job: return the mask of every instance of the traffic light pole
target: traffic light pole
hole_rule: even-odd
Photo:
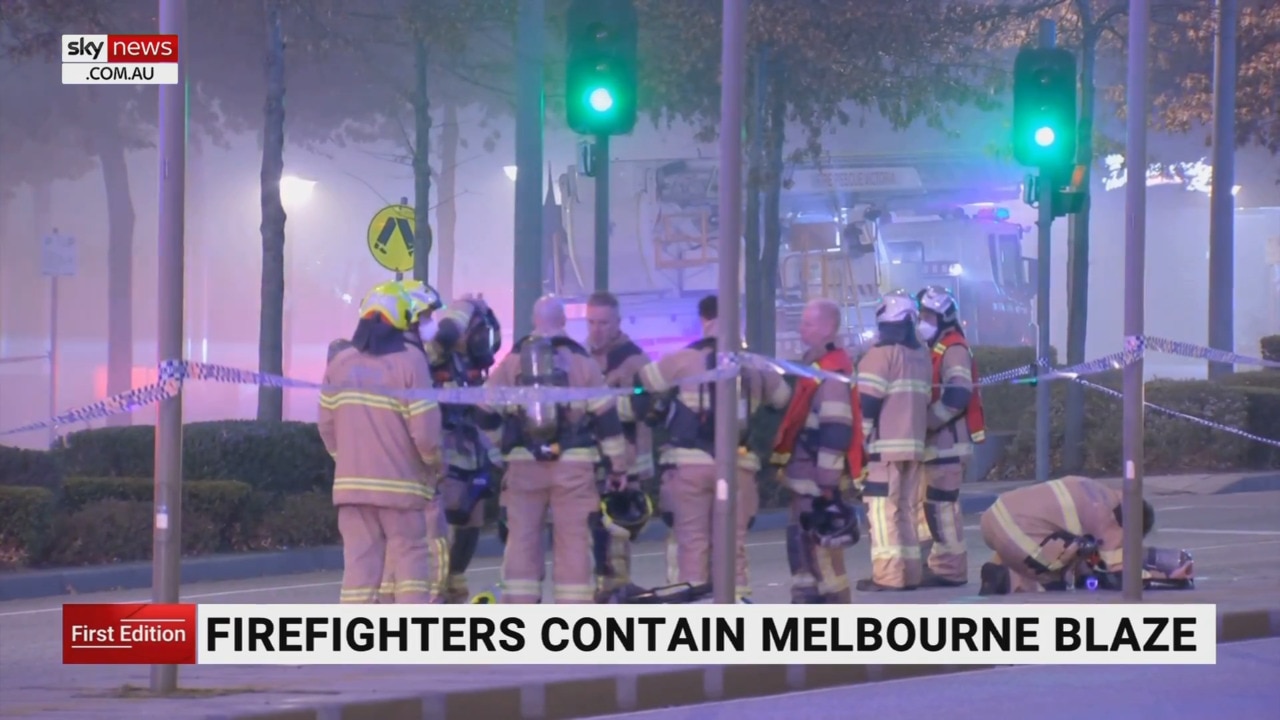
[[[514,269],[514,339],[521,338],[532,331],[531,309],[543,290],[544,261],[543,254],[543,200],[542,189],[543,125],[543,64],[545,37],[545,0],[520,0],[518,7],[517,46],[518,63],[517,80],[516,163]]]
[[[1053,219],[1054,174],[1049,168],[1040,167],[1037,183],[1038,206],[1037,283],[1037,373],[1047,371],[1051,342],[1050,330],[1051,234]],[[1048,480],[1050,472],[1050,418],[1051,388],[1048,382],[1038,382],[1037,387],[1036,414],[1036,480],[1042,482]],[[1041,20],[1039,27],[1039,39],[1041,48],[1053,48],[1056,43],[1056,27],[1053,21]]]
[[[593,170],[595,178],[594,277],[594,290],[605,291],[609,289],[610,182],[610,139],[608,135],[596,136],[594,165]]]

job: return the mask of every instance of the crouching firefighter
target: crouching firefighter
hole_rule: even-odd
[[[716,391],[714,382],[688,382],[717,369],[717,320],[704,321],[707,337],[645,366],[637,375],[638,388],[645,392],[630,398],[639,415],[653,417],[646,405],[657,395],[671,395],[665,424],[669,442],[662,455],[661,503],[664,513],[670,513],[676,544],[676,582],[709,592],[711,533],[717,477],[714,453]],[[790,387],[776,374],[741,367],[737,378],[740,437],[737,486],[740,498],[736,522],[736,599],[743,600],[750,596],[750,589],[745,544],[751,514],[749,493],[758,492],[755,477],[761,468],[760,458],[745,445],[752,412],[765,404],[777,409],[785,408],[791,396]]]
[[[475,554],[485,519],[486,500],[497,493],[496,476],[502,462],[500,451],[478,427],[477,406],[445,403],[441,408],[443,416],[445,476],[441,486],[441,510],[451,533],[449,548],[449,572],[445,601],[451,603],[466,603],[470,596],[465,573]],[[434,383],[441,388],[478,386],[483,384],[501,346],[500,325],[494,313],[483,300],[465,297],[448,304],[440,313],[435,336],[429,347]]]
[[[980,527],[984,541],[996,555],[982,566],[980,595],[999,595],[1021,592],[1061,591],[1068,589],[1067,574],[1071,572],[1085,580],[1092,574],[1102,587],[1119,587],[1118,579],[1124,565],[1121,493],[1089,478],[1071,476],[1004,492],[981,517]],[[1189,579],[1191,570],[1189,557],[1181,564],[1179,553],[1165,553],[1169,557],[1155,573],[1144,572],[1144,578],[1183,576]],[[1144,500],[1142,516],[1144,538],[1152,530],[1155,521],[1154,508]]]
[[[507,467],[504,486],[507,534],[502,571],[502,603],[540,603],[545,564],[542,540],[549,510],[552,515],[553,600],[557,603],[592,603],[596,600],[591,555],[590,524],[601,503],[595,470],[602,457],[607,469],[607,490],[625,488],[625,443],[614,397],[605,387],[603,375],[585,348],[564,334],[565,309],[559,300],[550,296],[540,299],[534,308],[535,332],[517,342],[512,351],[492,372],[485,386],[520,387],[529,394],[519,405],[505,407],[501,413],[487,412],[481,419],[481,429],[502,428],[501,448]],[[569,388],[599,388],[602,395],[586,400],[562,401],[542,397]]]
[[[430,368],[425,354],[408,343],[410,298],[395,283],[377,286],[361,303],[361,318],[349,346],[338,349],[329,362],[324,375],[324,386],[346,388],[321,392],[317,426],[323,442],[336,461],[333,500],[338,509],[338,523],[343,542],[344,567],[340,601],[346,603],[394,602],[419,604],[432,601],[429,579],[431,568],[428,516],[442,474],[440,450],[441,418],[437,404],[428,400],[408,400],[379,394],[387,388],[414,390],[430,387]],[[388,598],[378,597],[385,564],[391,568],[395,581]]]
[[[627,594],[641,591],[631,581],[631,543],[644,528],[644,524],[635,525],[642,516],[645,523],[653,513],[652,504],[642,490],[642,482],[652,479],[654,473],[650,428],[636,419],[628,397],[618,397],[618,409],[627,445],[627,491],[616,493],[602,502],[602,512],[596,516],[592,531],[598,602],[607,602],[617,593]],[[601,290],[587,298],[588,340],[592,356],[603,372],[606,386],[633,388],[635,375],[650,359],[620,328],[619,300],[613,294]],[[617,522],[608,522],[610,513],[603,509],[606,504],[614,510]]]
[[[920,310],[919,335],[931,349],[932,369],[932,392],[928,415],[920,509],[916,531],[926,550],[921,586],[957,587],[966,584],[968,564],[959,497],[967,466],[977,444],[985,440],[985,426],[977,366],[960,324],[956,299],[948,290],[930,286],[917,294]]]
[[[852,386],[853,364],[846,350],[835,344],[840,324],[840,309],[830,300],[812,300],[801,314],[800,337],[808,348],[803,360],[819,370],[844,376],[848,381],[835,378],[798,380],[774,441],[771,462],[777,469],[777,477],[792,493],[790,521],[786,531],[786,551],[791,574],[792,603],[851,603],[851,588],[845,565],[844,549],[858,542],[859,534],[855,511],[843,500],[854,493],[853,480],[861,477],[864,466],[861,414],[856,387]]]

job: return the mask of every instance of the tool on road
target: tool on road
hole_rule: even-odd
[[[1151,547],[1146,549],[1143,560],[1143,589],[1191,589],[1195,588],[1193,556],[1187,551]],[[1078,541],[1074,588],[1092,591],[1099,590],[1121,590],[1121,573],[1110,572],[1101,558],[1097,540],[1092,536],[1084,535]]]

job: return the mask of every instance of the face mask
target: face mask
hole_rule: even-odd
[[[932,323],[921,321],[918,325],[918,330],[923,337],[927,339],[931,339],[936,336],[938,330],[937,326]]]

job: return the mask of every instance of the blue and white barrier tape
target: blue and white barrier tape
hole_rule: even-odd
[[[496,387],[402,389],[336,386],[214,364],[168,359],[159,365],[159,382],[71,410],[53,418],[0,432],[0,437],[95,420],[130,412],[176,395],[184,382],[192,380],[232,384],[326,391],[356,390],[413,401],[427,400],[445,404],[485,405],[524,405],[549,402],[557,403],[578,402],[602,397],[631,395],[635,391],[625,388]],[[1142,336],[1126,338],[1125,350],[1072,366],[1041,372],[1050,365],[1045,357],[1035,363],[983,377],[978,381],[981,386],[1066,379],[1079,381],[1080,377],[1120,369],[1142,357],[1147,349],[1199,359],[1280,369],[1280,363],[1181,342]],[[820,370],[809,365],[749,353],[722,354],[718,368],[684,380],[680,384],[698,384],[736,377],[742,367],[821,380],[832,379],[847,383],[855,382],[857,378]],[[1216,424],[1162,408],[1155,409],[1202,423]],[[1243,433],[1246,437],[1270,444],[1277,442]],[[1087,382],[1090,387],[1116,392]]]

